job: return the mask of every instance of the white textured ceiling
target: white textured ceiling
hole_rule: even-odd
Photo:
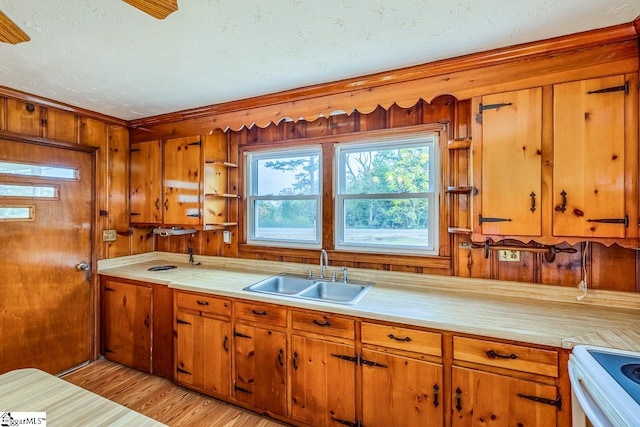
[[[118,0],[0,0],[0,9],[31,36],[30,42],[13,45],[0,43],[0,85],[52,99],[126,120],[140,118],[414,65],[470,53],[630,22],[640,15],[640,0],[252,0],[178,0],[179,10],[163,20],[157,20]]]

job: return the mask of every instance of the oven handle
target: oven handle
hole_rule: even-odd
[[[573,427],[580,427],[586,425],[584,417],[585,415],[594,427],[608,427],[612,425],[588,391],[584,380],[582,371],[570,360],[568,364],[568,370],[572,392],[572,415]]]

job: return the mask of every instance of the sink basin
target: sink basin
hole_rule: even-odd
[[[246,287],[243,290],[247,291],[258,292],[290,297],[345,304],[355,304],[365,295],[367,291],[373,287],[373,284],[354,282],[347,283],[333,282],[320,279],[312,279],[300,276],[285,273],[273,276]]]
[[[334,282],[319,282],[299,294],[300,298],[304,298],[349,304],[355,304],[361,299],[372,286],[371,285],[355,284],[346,284]]]
[[[243,289],[245,290],[259,292],[289,295],[296,294],[306,289],[314,284],[315,280],[304,278],[305,277],[286,274],[281,274],[267,278]]]

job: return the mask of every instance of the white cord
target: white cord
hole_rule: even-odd
[[[588,287],[588,279],[586,265],[587,253],[589,249],[589,243],[591,242],[586,242],[583,252],[582,267],[582,280],[578,283],[578,288],[583,291],[582,295],[576,297],[576,300],[580,302],[587,295]]]

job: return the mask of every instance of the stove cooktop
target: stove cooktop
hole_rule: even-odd
[[[637,403],[640,404],[640,356],[631,356],[598,351],[592,349],[588,351],[592,356]]]

